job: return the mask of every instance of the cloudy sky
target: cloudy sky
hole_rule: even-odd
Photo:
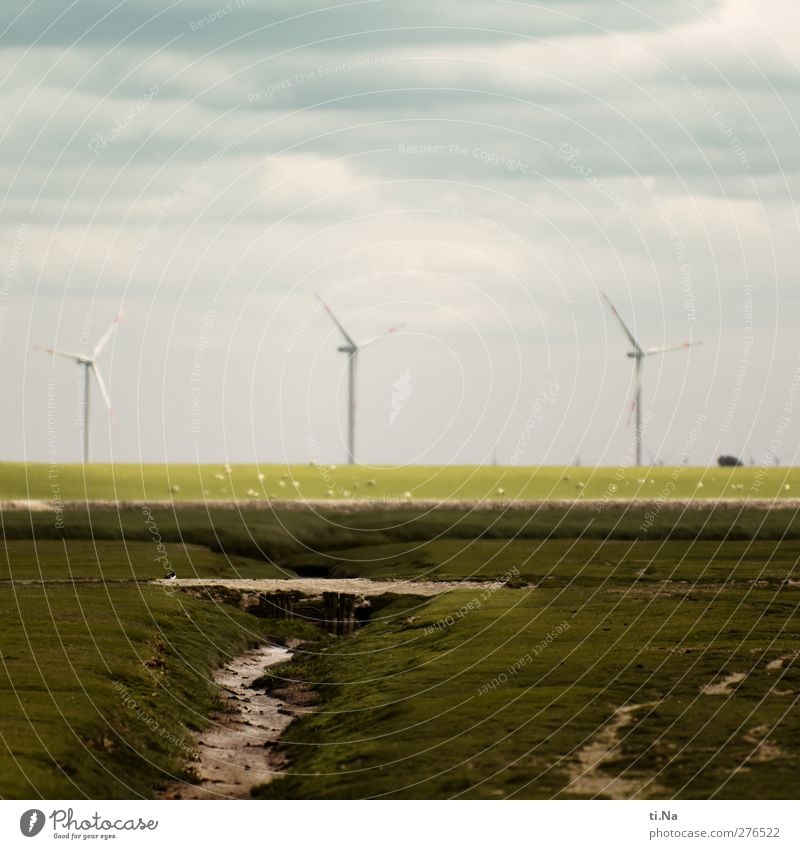
[[[626,421],[633,378],[627,343],[600,294],[606,292],[646,347],[700,339],[705,345],[648,360],[644,381],[645,445],[654,456],[677,462],[691,443],[691,462],[710,463],[720,452],[773,453],[789,464],[800,445],[800,404],[793,410],[798,378],[798,223],[800,10],[790,0],[558,0],[543,4],[502,0],[370,0],[337,4],[291,0],[122,0],[5,0],[0,55],[2,205],[0,209],[0,378],[5,411],[0,424],[2,459],[75,461],[80,455],[78,374],[71,362],[32,350],[33,344],[87,352],[124,304],[128,312],[100,359],[120,424],[113,428],[96,392],[92,418],[94,459],[128,461],[342,461],[345,451],[346,361],[336,329],[312,297],[323,294],[356,339],[371,337],[402,321],[403,329],[364,351],[359,363],[358,457],[368,463],[485,462],[496,446],[499,462],[540,463],[625,461],[633,434]]]

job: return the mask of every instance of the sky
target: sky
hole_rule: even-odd
[[[346,455],[347,360],[339,333],[313,295],[321,295],[357,341],[402,326],[358,355],[356,457],[369,464],[503,463],[522,465],[631,463],[633,366],[629,344],[601,295],[605,291],[644,348],[701,340],[703,345],[647,358],[643,387],[645,459],[706,465],[724,452],[767,463],[791,464],[800,446],[797,238],[800,9],[788,0],[591,0],[540,3],[503,0],[372,0],[344,3],[298,0],[158,0],[5,0],[0,35],[0,188],[0,384],[5,412],[0,421],[0,459],[67,463],[81,459],[81,373],[71,361],[32,349],[34,345],[87,353],[124,305],[125,315],[96,363],[109,386],[116,426],[92,387],[92,460],[137,462],[342,462]]]

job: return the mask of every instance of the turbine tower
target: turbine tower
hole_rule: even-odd
[[[90,371],[94,376],[113,422],[116,423],[108,392],[104,381],[96,363],[96,358],[104,348],[115,331],[125,311],[124,306],[96,344],[91,354],[65,352],[57,349],[34,346],[35,350],[40,350],[55,355],[66,357],[73,360],[83,368],[83,462],[88,464],[90,455]]]
[[[628,421],[630,425],[630,419],[635,411],[636,416],[635,433],[636,455],[636,466],[642,467],[642,441],[643,433],[641,407],[642,385],[642,368],[646,357],[671,351],[685,349],[703,344],[698,341],[688,341],[680,344],[658,348],[643,349],[639,344],[605,293],[601,293],[612,311],[633,348],[626,356],[635,360],[635,376],[633,397]]]
[[[387,335],[395,332],[404,325],[397,325],[390,328],[383,334],[360,343],[355,342],[327,304],[320,296],[315,295],[344,338],[344,344],[338,347],[338,351],[347,354],[348,358],[348,462],[351,466],[355,463],[356,409],[356,380],[358,357],[360,351]]]

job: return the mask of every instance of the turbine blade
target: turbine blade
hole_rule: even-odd
[[[649,348],[644,352],[647,356],[655,354],[659,354],[676,350],[681,350],[703,345],[702,341],[686,341],[686,342],[659,348]]]
[[[113,423],[115,427],[118,423],[113,409],[108,392],[103,379],[96,365],[92,364],[91,367],[103,398],[107,407]]]
[[[318,295],[314,295],[320,302],[337,327],[338,328],[348,344],[355,348],[359,348],[354,341],[349,335],[326,302]]]
[[[611,301],[605,293],[601,292],[604,299],[605,299],[628,339],[633,346],[636,353],[641,354],[645,353],[639,345],[634,336],[623,320]]]
[[[358,347],[362,349],[384,338],[389,335],[393,334],[405,326],[404,322],[389,328],[381,335],[371,338],[361,343]]]
[[[124,305],[106,331],[100,338],[93,351],[93,359],[101,352],[116,329],[125,312],[126,308]]]
[[[33,349],[51,354],[73,359],[78,361],[85,359],[85,355],[69,352],[62,351],[52,348],[48,348],[37,346],[33,346]]]

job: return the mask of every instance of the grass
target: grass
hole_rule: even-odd
[[[648,517],[647,509],[630,506],[605,509],[550,507],[539,510],[379,510],[360,513],[153,508],[147,520],[140,508],[67,511],[59,528],[50,512],[4,511],[0,516],[5,543],[0,568],[0,795],[9,798],[148,797],[165,779],[187,768],[195,736],[216,704],[209,671],[264,636],[315,635],[303,623],[256,619],[229,606],[166,591],[146,582],[164,574],[157,544],[162,541],[171,566],[183,577],[272,577],[302,575],[494,580],[512,574],[508,588],[457,591],[432,599],[385,597],[376,602],[373,622],[353,636],[310,648],[277,674],[312,682],[321,694],[320,710],[292,725],[286,735],[292,774],[258,792],[262,797],[566,797],[595,795],[598,784],[571,785],[586,747],[607,733],[620,706],[639,705],[595,780],[634,779],[651,796],[775,798],[792,796],[800,741],[797,701],[800,694],[797,563],[800,552],[800,521],[793,510],[664,509]],[[733,673],[745,674],[730,695],[704,695],[700,689]]]
[[[279,510],[227,510],[153,508],[147,519],[141,509],[75,510],[65,513],[59,527],[50,512],[7,511],[0,514],[0,529],[5,540],[90,541],[93,545],[113,541],[144,544],[142,557],[156,565],[158,539],[168,546],[177,559],[175,565],[197,560],[186,569],[180,564],[179,575],[196,574],[201,550],[186,547],[197,546],[221,556],[214,567],[245,576],[277,577],[291,572],[342,573],[387,577],[399,568],[404,576],[424,574],[436,565],[442,575],[466,576],[475,572],[474,545],[494,540],[513,543],[512,565],[543,557],[554,560],[573,549],[573,557],[585,559],[597,542],[624,541],[660,543],[751,542],[774,543],[758,551],[773,551],[777,542],[786,551],[791,541],[800,541],[800,516],[795,510],[733,509],[710,506],[688,510],[664,509],[651,519],[646,508],[627,506],[598,511],[586,508],[546,508],[525,511],[477,510],[468,511],[442,507],[432,510],[378,510],[350,513]],[[425,544],[450,540],[450,547],[433,553]],[[685,546],[663,547],[664,556],[679,557]],[[713,544],[705,549],[694,548],[701,561],[717,549]],[[487,577],[503,573],[506,567],[498,563],[499,572],[486,572]]]
[[[296,464],[292,465],[156,464],[69,464],[1,463],[0,468],[0,499],[161,501],[252,500],[350,499],[354,500],[385,499],[404,501],[426,499],[466,500],[641,499],[783,499],[800,497],[800,470],[792,468],[749,468],[686,467],[618,468],[450,466],[361,467]]]
[[[718,586],[653,592],[652,587],[611,578],[604,587],[573,585],[567,590],[499,590],[487,596],[464,590],[430,601],[396,600],[377,621],[347,640],[272,673],[311,682],[323,695],[319,710],[291,725],[283,739],[291,761],[291,774],[256,791],[259,798],[578,798],[601,795],[615,777],[637,782],[646,798],[794,798],[800,736],[796,707],[800,686],[798,663],[797,591]],[[582,770],[581,752],[604,735],[619,707],[639,704],[591,786],[570,783]],[[732,696],[702,695],[701,688],[733,672],[747,673]],[[768,669],[769,662],[788,656],[783,669]]]
[[[608,581],[656,585],[664,581],[710,584],[747,584],[756,581],[782,581],[792,576],[800,556],[800,541],[766,542],[673,541],[583,540],[460,540],[446,539],[416,544],[398,543],[361,547],[312,556],[297,556],[286,561],[301,570],[317,568],[332,578],[361,577],[376,579],[441,580],[445,581],[510,579],[511,585],[532,584],[541,587],[580,585],[597,586]]]
[[[44,538],[31,540],[7,539],[0,553],[0,587],[4,581],[76,581],[123,582],[162,580],[171,569],[184,578],[278,578],[293,577],[294,573],[265,562],[212,551],[203,546],[176,542],[163,545],[163,554],[152,542],[112,541],[94,539],[54,540]]]

